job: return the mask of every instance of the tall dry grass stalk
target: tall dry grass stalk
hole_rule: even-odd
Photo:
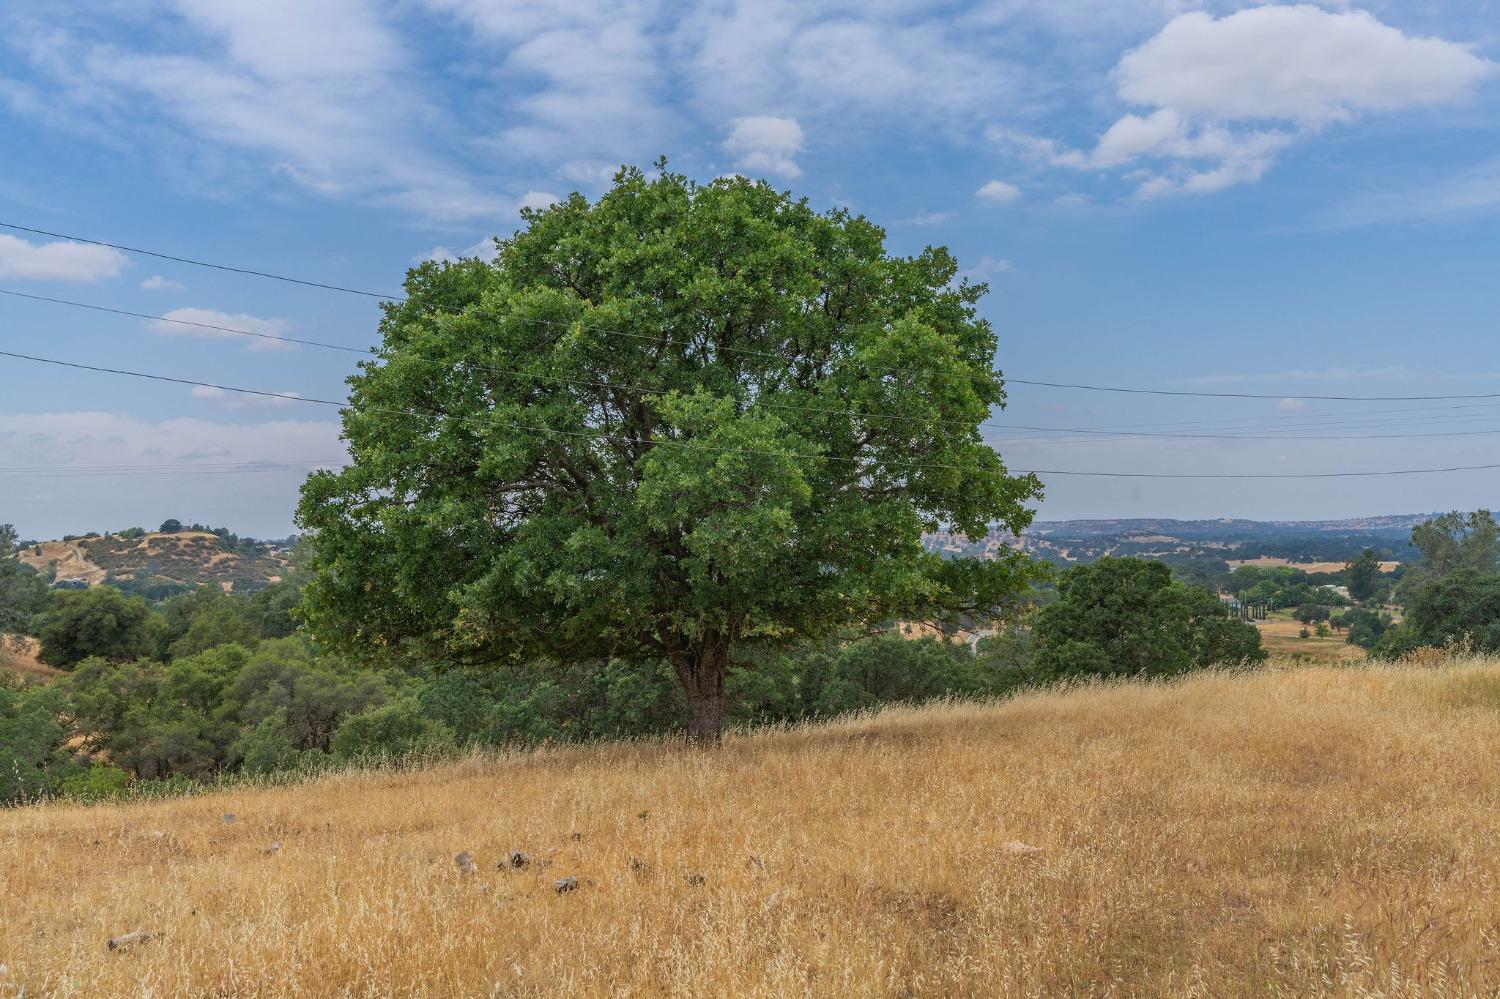
[[[0,812],[0,960],[26,996],[913,995],[1454,996],[1499,994],[1500,663],[1476,661],[1439,668],[1303,669],[1203,675],[1168,685],[1117,684],[1038,694],[995,706],[938,705],[824,726],[736,737],[717,752],[641,744],[471,759],[418,771],[334,775],[302,784],[107,807],[52,805]],[[108,952],[105,940],[140,928],[153,937]],[[525,868],[495,868],[512,849],[531,855]],[[479,871],[465,876],[453,858],[470,851]],[[554,890],[563,877],[577,877],[577,891]]]

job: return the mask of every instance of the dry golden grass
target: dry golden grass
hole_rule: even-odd
[[[1310,573],[1329,573],[1342,571],[1346,566],[1345,562],[1333,561],[1295,562],[1289,559],[1278,557],[1261,556],[1251,559],[1225,560],[1232,569],[1242,566],[1265,567],[1291,567]],[[1398,561],[1381,561],[1379,567],[1382,573],[1393,573],[1402,564]]]
[[[13,644],[15,640],[13,636],[0,634],[0,669],[7,670],[19,674],[27,680],[59,675],[62,671],[40,662],[37,658],[39,646],[35,639],[21,638],[19,647]]]
[[[1314,627],[1289,619],[1272,618],[1267,620],[1254,622],[1260,633],[1263,646],[1272,657],[1303,658],[1325,663],[1350,663],[1367,659],[1367,653],[1361,647],[1348,643],[1343,633],[1334,633],[1322,638],[1316,636]],[[1305,626],[1309,631],[1309,638],[1300,638],[1300,632]]]
[[[1118,684],[1031,695],[997,706],[935,706],[813,728],[736,737],[716,752],[644,744],[471,759],[419,771],[343,774],[303,784],[108,807],[40,806],[0,813],[0,960],[28,996],[911,995],[1450,996],[1499,994],[1500,662],[1468,662],[1442,668],[1290,669],[1203,675],[1168,685]],[[105,939],[139,928],[156,937],[107,953]],[[510,849],[531,853],[530,867],[496,870]],[[480,869],[465,877],[453,859],[471,850]],[[553,882],[571,875],[579,890],[559,895]]]

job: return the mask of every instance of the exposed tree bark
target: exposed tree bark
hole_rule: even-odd
[[[728,661],[728,641],[718,636],[712,636],[692,643],[669,656],[685,692],[688,710],[688,737],[691,742],[702,744],[715,744],[722,740],[725,716],[725,679]]]

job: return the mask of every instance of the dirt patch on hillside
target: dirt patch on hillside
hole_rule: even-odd
[[[12,645],[11,636],[0,635],[0,668],[19,674],[27,678],[55,676],[63,672],[55,668],[40,662],[36,657],[39,650],[37,641],[29,638],[23,639],[19,648]]]
[[[99,585],[107,574],[106,570],[88,559],[84,547],[90,539],[83,538],[72,541],[48,541],[29,546],[21,550],[17,556],[20,561],[34,569],[45,577],[55,562],[56,568],[55,581],[82,581],[91,587]]]

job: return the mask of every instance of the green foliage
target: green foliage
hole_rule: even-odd
[[[997,338],[974,309],[984,286],[954,284],[958,264],[940,248],[907,259],[886,255],[881,228],[841,210],[821,214],[764,184],[728,177],[700,187],[677,175],[624,170],[599,202],[577,195],[545,211],[527,213],[528,229],[501,243],[498,261],[423,265],[409,274],[406,301],[387,307],[379,356],[355,375],[343,425],[354,462],[341,472],[318,472],[305,484],[298,518],[317,543],[306,613],[320,642],[382,656],[398,649],[484,666],[552,658],[576,665],[620,661],[648,671],[665,658],[688,692],[695,735],[716,735],[731,649],[779,646],[898,616],[932,617],[991,607],[1023,586],[1030,570],[1022,556],[945,560],[922,549],[921,532],[942,523],[979,535],[997,522],[1018,530],[1032,518],[1023,504],[1040,492],[1035,477],[1011,477],[978,429],[1005,394],[993,364]],[[410,408],[444,415],[413,421]]]
[[[1421,589],[1463,570],[1483,574],[1494,573],[1500,564],[1500,526],[1489,511],[1481,509],[1467,515],[1454,511],[1431,519],[1412,529],[1411,544],[1422,551],[1422,560],[1407,568],[1399,593],[1404,603],[1411,603]]]
[[[14,558],[17,548],[17,535],[11,524],[0,524],[0,636],[29,633],[31,619],[47,607],[50,597],[47,581],[33,569]]]
[[[1376,593],[1381,576],[1380,559],[1373,549],[1365,548],[1359,557],[1346,564],[1344,573],[1347,588],[1352,599],[1363,602],[1373,597]]]
[[[69,755],[62,747],[64,731],[60,720],[67,711],[66,701],[55,688],[44,686],[23,687],[0,674],[0,803],[38,797],[58,790],[61,782],[73,769]]]
[[[1107,558],[1066,571],[1059,580],[1060,600],[1037,613],[1034,634],[1037,647],[1036,668],[1044,678],[1087,674],[1165,676],[1208,665],[1263,661],[1258,632],[1252,624],[1232,619],[1212,591],[1173,582],[1168,568],[1158,562],[1126,558]]]
[[[1338,606],[1348,603],[1342,596],[1319,581],[1329,579],[1327,575],[1314,575],[1290,566],[1240,566],[1233,571],[1225,582],[1225,588],[1246,603],[1264,604],[1273,609],[1304,606]]]
[[[1343,613],[1342,622],[1347,629],[1346,642],[1357,645],[1368,650],[1374,649],[1386,632],[1391,628],[1392,620],[1391,615],[1366,609],[1351,609]]]
[[[40,661],[65,669],[93,656],[114,661],[125,661],[147,654],[150,648],[149,626],[154,614],[142,599],[128,596],[110,587],[101,586],[92,589],[56,593],[49,608],[36,619],[34,630],[41,643]]]
[[[1475,651],[1500,652],[1500,574],[1480,572],[1471,568],[1462,568],[1421,588],[1406,609],[1405,624],[1422,645],[1440,646],[1460,642],[1469,644]]]
[[[229,755],[231,762],[238,762],[242,771],[251,774],[267,774],[298,769],[311,753],[299,750],[289,734],[290,728],[286,709],[278,709],[263,718],[233,743]]]
[[[255,727],[278,712],[285,713],[285,733],[297,750],[315,750],[328,753],[333,736],[346,717],[386,702],[391,688],[381,675],[350,668],[334,658],[316,659],[304,644],[292,639],[265,642],[234,677],[224,693],[225,708],[243,724]]]
[[[332,755],[340,760],[401,759],[417,754],[427,754],[453,748],[454,734],[443,724],[425,715],[416,698],[404,697],[351,716],[340,727],[332,742]]]
[[[66,797],[88,803],[122,798],[129,792],[132,780],[128,772],[116,766],[96,763],[61,780],[60,790]]]
[[[1297,607],[1293,613],[1293,618],[1301,623],[1309,625],[1321,622],[1327,622],[1330,618],[1329,608],[1316,604],[1304,604]]]

